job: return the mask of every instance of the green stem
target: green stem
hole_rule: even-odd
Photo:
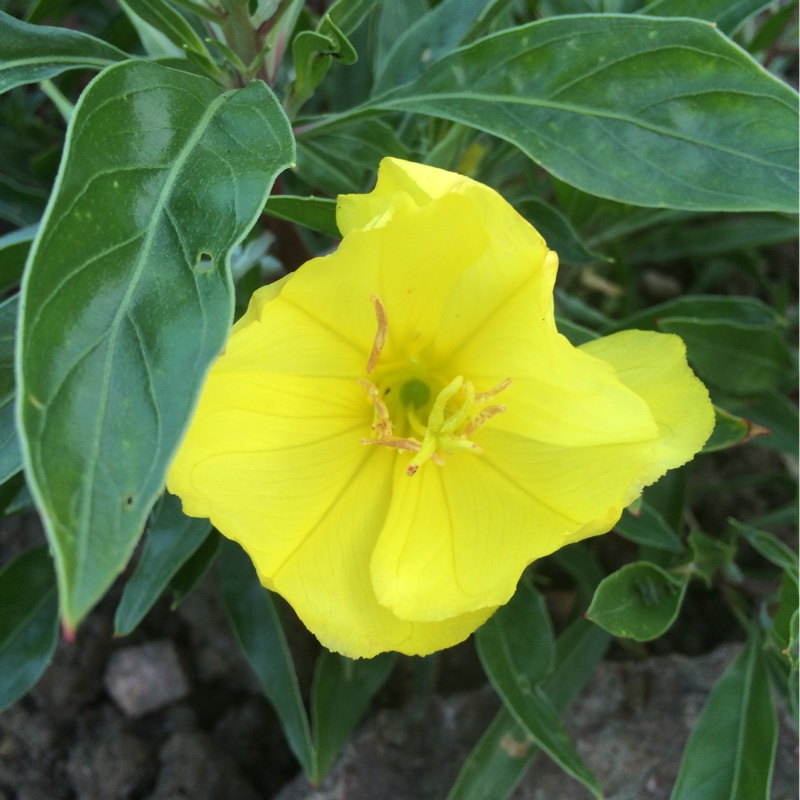
[[[259,53],[257,34],[252,25],[249,13],[247,0],[222,0],[227,15],[221,26],[227,44],[233,50],[243,63],[248,65],[253,63]],[[244,80],[250,76],[243,76]]]
[[[53,103],[65,121],[69,123],[74,110],[74,106],[49,79],[39,83],[42,90]]]

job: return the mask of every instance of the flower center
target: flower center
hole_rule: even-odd
[[[506,411],[506,405],[491,404],[495,396],[511,385],[509,377],[488,392],[476,393],[473,383],[458,375],[440,390],[431,404],[431,382],[417,376],[403,377],[395,376],[387,380],[383,389],[368,379],[358,379],[374,406],[373,438],[362,438],[362,444],[386,446],[413,453],[407,468],[407,475],[412,476],[429,460],[438,465],[445,464],[444,456],[461,451],[480,453],[482,449],[468,437],[497,414]],[[376,368],[388,334],[388,320],[385,309],[377,297],[372,295],[371,300],[375,308],[378,329],[367,363],[368,375]],[[386,399],[396,383],[400,383],[399,396],[399,410],[395,401],[394,408],[403,416],[408,428],[420,437],[394,435],[395,425],[392,421]],[[427,420],[424,424],[420,418],[429,405]]]

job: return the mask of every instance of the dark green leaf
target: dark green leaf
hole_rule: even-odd
[[[209,534],[210,524],[209,520],[186,517],[181,510],[181,500],[165,492],[154,507],[142,551],[133,573],[127,582],[115,614],[115,632],[117,636],[127,635],[138,625],[166,588],[177,571],[194,553]]]
[[[602,254],[596,253],[587,249],[567,219],[549,204],[539,200],[531,198],[515,204],[520,214],[532,224],[545,239],[549,248],[557,252],[561,263],[576,265],[589,264],[607,260]]]
[[[614,635],[641,641],[648,641],[661,635],[672,625],[680,609],[687,583],[687,578],[673,576],[654,564],[647,562],[637,562],[626,565],[603,580],[598,587],[587,613],[586,617]]]
[[[789,349],[781,333],[775,329],[759,329],[754,327],[719,321],[698,319],[680,319],[675,317],[661,320],[659,327],[662,331],[679,335],[686,345],[690,362],[704,381],[732,394],[742,396],[762,393],[784,385],[792,379],[795,369]]]
[[[771,0],[656,0],[647,5],[640,13],[647,15],[662,17],[692,17],[713,22],[724,34],[731,35],[748,19],[772,4]]]
[[[18,286],[22,276],[25,263],[32,242],[39,226],[32,225],[17,230],[0,237],[0,294],[4,294]]]
[[[671,800],[768,800],[770,782],[777,738],[777,725],[761,643],[753,632],[741,653],[723,675],[712,691],[691,733],[684,752]]]
[[[626,249],[626,259],[632,264],[646,264],[663,263],[688,258],[706,259],[713,256],[791,241],[797,238],[798,226],[796,216],[763,213],[731,216],[689,224],[684,221],[677,224],[659,226],[632,241]]]
[[[108,44],[87,34],[63,28],[28,24],[0,11],[0,93],[22,84],[42,81],[69,70],[78,69],[100,70],[113,63],[130,58],[127,54]]]
[[[715,426],[711,436],[704,446],[701,452],[713,452],[748,442],[754,437],[770,434],[769,430],[744,418],[733,415],[715,405]]]
[[[627,317],[610,327],[606,332],[632,328],[657,330],[663,320],[674,318],[683,319],[694,319],[723,322],[756,329],[776,330],[785,326],[785,321],[773,308],[754,298],[744,297],[724,297],[709,295],[694,295],[679,298],[654,306]]]
[[[796,211],[797,201],[797,96],[708,23],[685,19],[663,19],[607,14],[547,19],[490,36],[442,58],[412,83],[373,100],[371,109],[398,110],[443,117],[482,129],[516,145],[555,176],[590,193],[637,205],[702,210]]]
[[[323,649],[316,664],[312,688],[311,707],[315,748],[317,756],[316,773],[312,778],[312,782],[318,781],[328,770],[340,748],[346,743],[377,692],[389,677],[396,661],[396,653],[385,653],[370,659],[352,660]]]
[[[663,516],[655,509],[643,500],[639,505],[638,513],[634,514],[630,509],[626,509],[615,526],[615,530],[626,538],[641,545],[675,553],[682,553],[684,548],[679,536],[667,523]]]
[[[0,175],[0,219],[4,219],[16,226],[26,226],[34,224],[40,219],[47,201],[47,195],[38,188],[28,186],[6,175]]]
[[[756,440],[758,444],[768,448],[781,450],[793,456],[797,455],[797,447],[800,424],[797,405],[780,392],[776,391],[762,394],[754,398],[748,398],[742,406],[735,410],[744,415],[755,424],[761,425],[769,429],[769,434]]]
[[[377,75],[382,69],[387,57],[397,42],[398,31],[406,31],[429,10],[426,0],[404,0],[404,2],[381,2],[379,8],[376,29],[374,53],[372,60],[373,75]]]
[[[309,777],[317,773],[314,747],[294,667],[280,620],[271,595],[259,582],[252,563],[244,551],[232,541],[224,540],[221,551],[220,566],[225,603],[238,639],[268,698],[277,713],[288,741],[296,757]]]
[[[554,652],[550,623],[542,597],[522,580],[514,597],[481,627],[475,636],[478,653],[485,671],[495,689],[502,698],[506,708],[539,748],[545,751],[565,772],[580,782],[598,798],[602,795],[597,779],[586,766],[571,743],[556,709],[539,684],[552,667]]]
[[[278,219],[299,224],[337,239],[341,237],[336,222],[336,201],[328,198],[274,195],[269,198],[263,212]]]
[[[558,331],[566,337],[572,345],[577,347],[588,342],[598,338],[599,334],[592,330],[560,316],[556,316],[556,323]]]
[[[19,301],[19,296],[15,295],[0,304],[0,483],[3,483],[22,469],[22,459],[16,427],[14,402],[15,394],[14,358],[16,339],[16,330]]]
[[[303,31],[296,35],[292,44],[293,58],[295,77],[288,91],[288,105],[292,118],[297,111],[311,96],[330,68],[334,57],[346,66],[356,63],[357,55],[352,45],[347,38],[327,14],[316,31]]]
[[[734,519],[729,519],[728,523],[736,534],[744,539],[765,558],[780,568],[798,585],[798,556],[790,548],[771,533],[740,522]]]
[[[508,796],[525,772],[539,749],[504,706],[499,712],[468,757],[447,800],[501,800]],[[604,654],[610,638],[606,632],[582,619],[577,619],[556,640],[556,651],[553,673],[542,683],[545,693],[559,711],[563,712],[571,700],[581,689]]]
[[[188,22],[186,18],[162,0],[119,0],[120,4],[135,14],[148,25],[161,33],[171,42],[182,51],[195,53],[204,62],[211,64],[210,56],[202,40]]]
[[[0,711],[6,709],[20,698],[36,683],[52,657],[58,638],[58,609],[53,564],[46,547],[39,547],[23,553],[0,572],[0,636]]]
[[[84,92],[72,120],[57,185],[33,247],[23,285],[18,358],[21,383],[19,413],[27,478],[49,536],[56,562],[63,619],[73,627],[101,595],[129,559],[187,422],[208,366],[221,350],[232,318],[233,292],[228,268],[230,255],[259,215],[276,173],[293,160],[293,141],[287,120],[271,92],[260,82],[224,94],[209,80],[146,62],[129,62],[106,69]]]
[[[381,159],[388,156],[408,159],[409,153],[390,126],[380,120],[363,120],[298,144],[297,161],[297,173],[309,185],[335,196],[343,193],[363,191],[374,186],[376,170]]]
[[[736,554],[736,549],[734,545],[711,536],[698,529],[694,529],[689,533],[688,542],[692,551],[692,561],[690,567],[691,571],[705,581],[706,585],[710,587],[714,577],[720,569],[733,562]]]
[[[330,7],[327,13],[331,20],[343,34],[348,35],[356,30],[366,16],[377,3],[379,0],[336,0]]]
[[[486,5],[487,0],[444,0],[408,27],[399,29],[399,35],[395,36],[394,44],[381,64],[373,85],[373,94],[377,95],[415,79],[428,67],[453,50],[461,41]]]
[[[493,662],[499,659],[509,662],[505,668],[514,672],[521,686],[528,687],[538,684],[550,674],[555,654],[555,645],[552,626],[542,595],[523,578],[520,583],[515,594],[510,601],[499,609],[476,633],[476,643],[482,656],[487,655]]]
[[[171,608],[173,611],[188,597],[214,564],[220,552],[222,541],[222,536],[212,529],[192,555],[180,568],[171,580],[169,587],[172,594]]]

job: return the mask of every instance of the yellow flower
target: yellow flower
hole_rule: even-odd
[[[423,655],[462,641],[511,596],[526,565],[567,544],[609,530],[645,485],[692,458],[710,435],[714,416],[707,392],[687,366],[682,340],[671,335],[628,330],[575,349],[555,328],[552,295],[558,260],[539,234],[493,190],[463,176],[399,160],[383,160],[374,192],[340,197],[336,216],[344,240],[333,254],[310,261],[286,279],[257,291],[207,380],[192,423],[169,474],[168,488],[182,498],[185,514],[205,517],[248,552],[264,585],[284,596],[326,647],[355,658],[389,650]]]

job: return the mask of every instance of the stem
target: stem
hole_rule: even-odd
[[[52,102],[67,124],[69,123],[74,110],[74,106],[49,79],[47,79],[39,83],[42,90]]]
[[[226,19],[220,24],[227,43],[245,65],[252,64],[259,53],[259,49],[256,32],[253,28],[249,14],[247,0],[222,0],[226,13]]]

